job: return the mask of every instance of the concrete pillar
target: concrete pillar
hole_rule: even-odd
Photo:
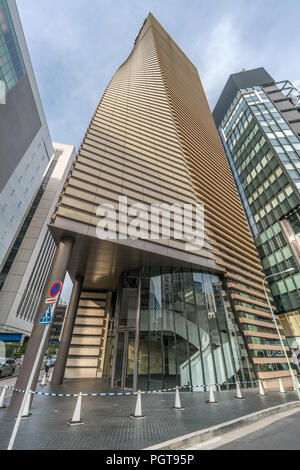
[[[74,240],[70,237],[66,237],[61,239],[57,249],[55,257],[43,291],[39,308],[36,315],[35,322],[26,351],[23,362],[16,384],[16,388],[24,390],[26,388],[30,375],[38,350],[41,341],[45,326],[39,324],[40,319],[46,308],[46,300],[49,296],[50,286],[56,281],[60,281],[63,283],[67,269],[71,253]],[[23,397],[23,393],[14,392],[9,407],[9,411],[17,412],[19,410]],[[32,389],[35,390],[38,379],[43,358],[48,342],[46,341],[45,346],[35,378],[32,385]]]
[[[61,384],[63,383],[65,368],[67,360],[68,354],[73,332],[76,316],[78,306],[83,283],[83,276],[76,276],[70,300],[69,307],[68,307],[65,320],[60,344],[57,356],[55,368],[53,374],[51,383],[57,385]]]
[[[24,341],[26,337],[26,336],[24,333],[21,337],[20,343],[20,347],[22,347],[24,345]]]
[[[138,294],[137,304],[136,317],[136,327],[135,346],[134,367],[133,388],[134,392],[138,391],[137,390],[138,370],[138,363],[139,347],[139,343],[140,321],[141,300],[142,284],[142,267],[140,267],[139,272]]]

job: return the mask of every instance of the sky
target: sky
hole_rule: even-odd
[[[197,68],[212,111],[230,74],[262,66],[263,66],[276,81],[287,79],[293,82],[300,80],[300,31],[299,24],[300,0],[109,0],[16,0],[47,120],[53,141],[74,145],[78,148],[97,105],[112,75],[131,52],[136,37],[149,11],[153,14]],[[62,296],[64,300],[68,300],[72,284],[67,280]]]

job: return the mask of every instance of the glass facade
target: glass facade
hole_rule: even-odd
[[[294,311],[280,316],[280,321],[284,329],[285,334],[287,338],[287,341],[290,347],[296,349],[300,349],[300,315],[298,311]]]
[[[7,90],[11,90],[26,72],[16,36],[7,3],[7,0],[0,0],[0,80],[4,82]]]
[[[300,308],[300,273],[288,243],[283,233],[279,222],[284,216],[298,207],[300,202],[300,140],[283,118],[261,87],[255,87],[239,91],[222,122],[219,131],[231,168],[266,275],[268,276],[290,268],[295,268],[294,274],[272,280],[270,286],[278,313]],[[294,214],[294,224],[297,229],[297,215]]]
[[[119,311],[116,318],[117,326],[114,374],[113,384],[132,389],[135,372],[137,389],[148,390],[173,387],[177,385],[195,387],[194,390],[203,391],[210,384],[222,384],[221,388],[228,387],[227,382],[231,382],[238,378],[243,382],[250,381],[255,378],[252,366],[240,329],[231,310],[223,284],[219,277],[205,272],[179,268],[157,267],[143,267],[141,273],[141,279],[139,270],[124,273],[121,282]],[[135,350],[138,351],[135,365]]]
[[[298,235],[296,234],[300,233],[300,209],[298,209],[298,210],[288,217],[287,219],[295,235]]]

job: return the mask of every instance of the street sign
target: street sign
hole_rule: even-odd
[[[48,307],[46,309],[39,322],[40,325],[49,325],[51,323],[51,319],[52,315],[51,312],[51,308],[49,304]]]
[[[62,283],[59,281],[57,281],[51,286],[49,294],[51,298],[57,297],[62,287]]]

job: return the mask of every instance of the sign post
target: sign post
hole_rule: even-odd
[[[62,286],[61,282],[58,281],[51,286],[49,295],[52,300],[52,305],[47,305],[46,309],[40,320],[39,325],[45,325],[45,328],[34,363],[27,385],[22,402],[10,440],[7,450],[12,450],[19,427],[27,400],[31,390],[32,385],[40,359],[48,334],[52,319]]]

